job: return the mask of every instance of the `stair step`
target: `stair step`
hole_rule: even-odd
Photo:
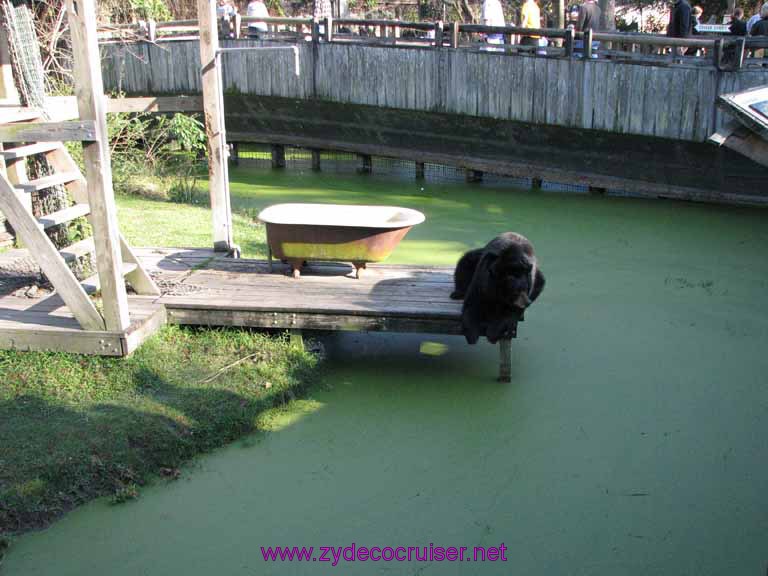
[[[38,119],[42,116],[39,110],[33,108],[14,106],[2,106],[0,109],[0,124],[23,122]]]
[[[87,293],[93,293],[99,290],[100,286],[100,282],[98,274],[96,274],[80,282]],[[139,265],[132,263],[123,263],[122,268],[122,275],[124,277],[137,269]]]
[[[66,262],[72,262],[91,253],[95,252],[95,248],[94,239],[92,238],[87,238],[76,243],[61,249],[60,252]]]
[[[43,227],[45,229],[72,221],[77,218],[89,215],[90,213],[90,208],[88,204],[76,204],[72,206],[47,215],[38,219],[38,221]]]
[[[60,142],[41,142],[3,150],[5,151],[0,151],[0,155],[7,161],[16,160],[37,154],[41,154],[53,151],[58,149],[62,146]]]
[[[38,179],[14,185],[14,188],[19,191],[29,193],[34,192],[75,181],[81,178],[81,173],[74,171],[69,172],[62,172],[43,177]]]

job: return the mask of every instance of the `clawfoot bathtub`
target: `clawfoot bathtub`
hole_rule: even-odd
[[[266,226],[271,263],[272,256],[290,263],[294,277],[299,279],[302,266],[305,261],[346,261],[353,263],[358,279],[367,262],[380,262],[387,258],[392,251],[412,227],[424,221],[426,217],[420,212],[412,209],[390,206],[369,206],[291,203],[270,206],[259,213],[258,217]]]

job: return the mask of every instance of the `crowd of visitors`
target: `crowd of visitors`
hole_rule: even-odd
[[[692,6],[689,0],[675,0],[671,7],[667,35],[676,38],[688,38],[699,33],[698,28],[704,12],[700,6]],[[746,19],[743,8],[736,8],[730,17],[729,30],[731,35],[737,36],[768,37],[768,2],[765,2],[757,13]],[[567,27],[579,32],[600,31],[602,11],[595,0],[582,0],[581,4],[573,5],[566,12]],[[235,0],[217,0],[217,15],[221,37],[226,38],[238,38],[242,20]],[[550,14],[543,14],[538,0],[524,0],[520,12],[519,27],[534,29],[554,27],[554,17]],[[501,0],[483,0],[480,20],[483,25],[503,27],[507,25]],[[547,38],[538,34],[523,35],[520,42],[524,46],[531,46],[535,52],[546,54]],[[246,12],[247,18],[268,18],[270,15],[264,0],[249,0]],[[313,16],[321,21],[332,14],[331,0],[313,0]],[[268,30],[267,22],[249,22],[247,26],[248,38],[261,38]],[[485,34],[485,41],[490,45],[500,45],[504,43],[503,33]],[[578,56],[584,51],[583,40],[577,39],[574,45],[574,53]],[[594,58],[599,47],[599,42],[593,40],[592,51]],[[684,54],[696,55],[696,48],[689,48]],[[487,50],[497,50],[493,46],[489,46]]]

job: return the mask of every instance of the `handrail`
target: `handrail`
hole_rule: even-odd
[[[489,45],[487,50],[495,52],[515,52],[541,57],[592,58],[610,59],[647,64],[712,66],[723,69],[736,69],[751,65],[763,66],[763,60],[749,57],[752,51],[768,47],[768,39],[727,36],[700,38],[677,38],[654,34],[610,32],[575,32],[569,29],[541,28],[526,28],[518,26],[490,26],[469,23],[417,22],[383,19],[348,18],[315,20],[310,18],[262,17],[243,17],[239,19],[243,27],[256,22],[269,24],[266,39],[295,41],[334,42],[391,46],[402,45],[421,48],[484,49],[482,43],[489,35],[503,35],[503,43]],[[161,22],[140,22],[99,27],[101,32],[123,41],[127,38],[139,40],[157,41],[194,38],[198,31],[197,20],[189,19]],[[545,37],[551,41],[549,46],[533,46],[521,44],[519,37]],[[680,48],[693,49],[698,55],[682,55]],[[426,36],[402,34],[406,30],[426,32]],[[368,29],[368,34],[357,34],[360,29]],[[357,30],[342,31],[346,26]],[[584,42],[590,36],[593,42]]]

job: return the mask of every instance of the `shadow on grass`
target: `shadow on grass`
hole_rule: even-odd
[[[307,354],[291,349],[284,339],[268,343],[268,337],[232,332],[232,339],[239,339],[225,355],[214,350],[225,336],[207,337],[204,331],[188,331],[203,335],[199,342],[192,342],[193,334],[183,338],[183,344],[173,349],[173,336],[183,331],[171,328],[166,346],[172,348],[155,360],[161,365],[152,366],[151,351],[123,361],[97,359],[81,360],[75,355],[48,355],[60,365],[61,382],[41,384],[47,374],[30,375],[14,367],[10,352],[1,360],[9,385],[20,392],[16,395],[5,393],[0,405],[0,505],[0,536],[43,527],[71,508],[101,495],[132,493],[156,475],[175,477],[179,466],[197,454],[219,447],[256,429],[257,418],[265,411],[303,393],[315,379],[314,362]],[[67,389],[83,383],[65,380],[67,370],[76,371],[79,363],[85,372],[92,372],[97,364],[102,369],[90,391]],[[212,357],[209,369],[202,371],[208,355]],[[246,356],[248,362],[232,363]],[[247,349],[241,347],[242,342],[251,343]],[[170,365],[175,356],[177,366]]]

